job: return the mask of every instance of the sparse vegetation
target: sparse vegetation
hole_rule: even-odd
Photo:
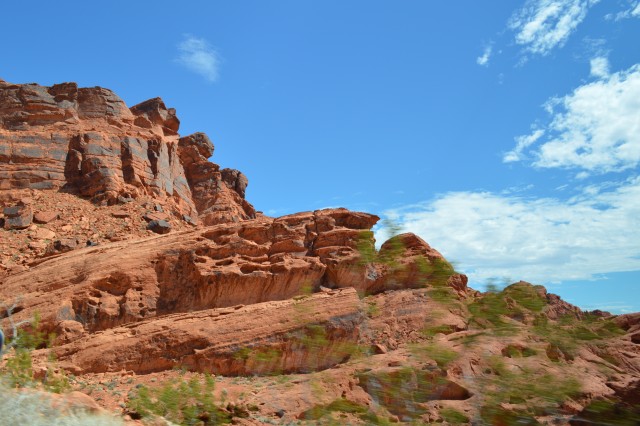
[[[453,424],[461,424],[468,423],[469,419],[466,415],[455,409],[446,407],[440,410],[440,415],[444,421]]]
[[[387,425],[391,423],[374,413],[369,407],[344,399],[338,399],[326,405],[316,406],[302,414],[300,418],[304,420],[321,421],[320,424],[333,425],[337,425],[344,424],[344,421],[334,418],[335,414],[347,413],[352,414],[369,425]]]
[[[7,340],[7,347],[11,349],[11,353],[7,355],[7,359],[3,367],[0,371],[0,381],[10,388],[21,388],[28,387],[39,388],[56,393],[61,393],[70,389],[69,381],[64,372],[57,369],[54,358],[49,357],[46,374],[41,378],[35,378],[32,355],[33,350],[49,346],[53,340],[53,335],[48,336],[39,330],[40,319],[37,314],[32,321],[16,324],[12,322],[13,336]],[[13,309],[6,309],[9,319]]]
[[[547,372],[544,367],[535,368],[523,367],[513,368],[508,366],[498,357],[492,357],[488,359],[491,370],[490,374],[485,374],[480,380],[483,402],[481,413],[482,419],[490,424],[494,424],[499,419],[507,424],[536,424],[534,417],[542,412],[554,412],[560,403],[579,394],[580,386],[577,380],[571,376],[565,377],[557,377]],[[505,412],[503,403],[513,404],[515,409]]]
[[[445,368],[453,361],[459,357],[459,354],[455,351],[437,344],[416,344],[409,347],[412,354],[421,359],[432,359],[441,368]]]
[[[134,418],[149,418],[155,416],[160,416],[172,422],[182,425],[209,425],[229,423],[232,416],[241,417],[247,417],[246,412],[239,407],[228,405],[227,412],[217,405],[214,397],[215,381],[211,376],[205,374],[204,379],[195,376],[188,380],[181,377],[178,381],[168,381],[156,387],[139,386],[130,396],[127,407]]]
[[[584,422],[584,424],[603,424],[615,426],[637,426],[640,422],[640,404],[634,407],[622,403],[604,399],[597,399],[589,404],[585,409],[583,413],[579,416],[579,420]]]

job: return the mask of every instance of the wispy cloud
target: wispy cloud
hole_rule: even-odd
[[[218,79],[220,58],[217,53],[205,39],[196,37],[187,33],[182,42],[179,43],[178,48],[179,54],[176,61],[192,71],[199,74],[207,80],[213,82]]]
[[[503,160],[506,163],[520,161],[524,159],[524,150],[533,144],[538,140],[544,135],[544,129],[536,129],[532,134],[528,135],[519,136],[515,138],[517,143],[515,148],[504,155]]]
[[[547,104],[547,109],[552,115],[551,121],[545,128],[536,130],[532,134],[520,137],[514,150],[504,156],[504,161],[518,161],[525,158],[525,149],[528,158],[534,158],[533,165],[544,168],[564,168],[581,170],[583,179],[586,173],[601,173],[618,172],[636,167],[640,164],[640,119],[638,113],[640,109],[640,64],[636,64],[627,70],[609,74],[607,63],[596,61],[595,67],[591,66],[593,74],[601,77],[597,80],[579,87],[570,94],[560,98],[551,99]],[[538,143],[541,139],[541,130],[545,131],[546,141]]]
[[[610,67],[608,59],[604,57],[599,56],[591,59],[590,62],[590,72],[591,76],[598,78],[603,78],[608,76]]]
[[[633,0],[629,2],[631,4],[625,10],[615,13],[606,14],[605,18],[609,20],[619,21],[620,20],[630,18],[640,18],[640,0]]]
[[[553,198],[532,198],[514,194],[499,194],[488,192],[452,192],[444,194],[431,201],[386,212],[388,216],[396,219],[405,230],[417,233],[456,264],[456,268],[468,274],[474,283],[481,283],[488,279],[525,280],[544,284],[557,281],[596,279],[607,273],[640,270],[640,176],[623,181],[584,188],[568,200]],[[378,233],[383,237],[385,229],[378,229]]]
[[[493,48],[490,44],[484,48],[483,54],[476,59],[477,64],[481,66],[488,66],[492,53]]]
[[[524,7],[518,10],[511,18],[508,24],[509,29],[515,32],[515,39],[516,43],[523,46],[528,53],[545,55],[557,47],[562,47],[570,36],[585,18],[590,8],[601,0],[528,0]]]
[[[582,306],[583,309],[588,310],[593,310],[597,309],[610,312],[615,314],[619,314],[630,313],[634,312],[634,307],[627,302],[615,302],[605,301],[600,304],[594,305],[594,304]]]

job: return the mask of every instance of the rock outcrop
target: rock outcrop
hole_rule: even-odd
[[[75,374],[74,389],[93,389],[96,401],[109,408],[124,407],[143,383],[152,383],[159,377],[175,383],[185,374],[198,381],[199,373],[212,373],[230,417],[241,414],[252,419],[234,420],[234,424],[293,423],[299,420],[323,421],[326,415],[343,424],[395,423],[578,424],[637,409],[640,378],[640,313],[615,316],[602,311],[584,312],[540,287],[521,281],[498,291],[481,293],[467,287],[468,281],[436,250],[412,232],[398,235],[376,248],[372,230],[379,217],[340,208],[297,213],[277,218],[263,216],[245,198],[248,178],[238,170],[224,169],[209,161],[215,146],[203,132],[181,137],[176,112],[157,97],[129,108],[111,90],[79,87],[71,82],[44,88],[35,84],[15,85],[0,80],[0,326],[6,330],[39,317],[39,332],[52,333],[51,347],[34,350],[35,374],[56,380],[56,367]],[[53,354],[58,364],[44,366]]]
[[[219,166],[207,160],[213,155],[214,147],[209,138],[203,133],[196,133],[189,136],[181,138],[178,143],[178,154],[185,170],[186,177],[193,194],[193,198],[204,225],[210,225],[228,222],[234,222],[255,217],[255,210],[244,198],[248,181],[245,175],[236,170],[230,169],[220,170]]]
[[[80,88],[74,83],[65,83],[47,87],[31,84],[18,85],[0,81],[0,191],[25,188],[63,190],[109,204],[117,203],[119,198],[134,199],[143,195],[150,195],[169,204],[182,213],[197,219],[198,213],[203,212],[207,223],[219,223],[255,217],[255,209],[243,199],[248,180],[239,172],[220,172],[218,166],[206,160],[213,154],[213,146],[207,137],[201,134],[180,138],[178,134],[179,122],[174,109],[166,107],[159,97],[137,104],[129,109],[121,99],[110,90],[101,88]],[[198,153],[193,159],[188,157],[193,153]],[[200,140],[206,140],[204,149]]]
[[[353,287],[363,295],[377,293],[388,289],[424,287],[428,282],[412,273],[402,275],[397,267],[393,268],[383,263],[359,264],[359,244],[374,245],[370,228],[379,219],[374,215],[351,212],[345,209],[328,209],[291,215],[274,219],[265,217],[142,239],[86,248],[47,260],[22,273],[8,277],[0,288],[0,299],[11,300],[13,295],[21,294],[20,311],[16,315],[16,320],[29,319],[37,310],[42,318],[42,325],[64,336],[59,324],[77,320],[88,333],[159,315],[288,299],[309,292],[319,291],[320,287],[333,288]],[[407,270],[413,271],[418,258],[428,267],[430,260],[414,255],[403,259]],[[415,252],[430,252],[429,246],[422,241],[422,250],[416,244],[409,249]],[[433,254],[433,259],[444,260]]]
[[[268,374],[317,371],[340,363],[351,355],[357,339],[362,318],[358,296],[352,288],[328,293],[320,293],[279,302],[272,302],[222,309],[201,310],[196,312],[170,315],[93,334],[57,348],[53,351],[63,367],[77,374],[126,370],[140,374],[182,367],[190,370],[226,375]]]

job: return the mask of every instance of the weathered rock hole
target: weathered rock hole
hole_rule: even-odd
[[[124,295],[131,286],[131,278],[127,275],[121,272],[114,272],[107,277],[103,279],[97,281],[93,283],[93,287],[100,290],[113,295],[118,296]]]
[[[233,234],[234,232],[233,230],[227,229],[214,229],[216,230],[211,230],[204,233],[203,236],[204,237],[208,239],[215,241],[213,242],[218,242],[218,239],[222,237],[227,237]]]
[[[255,264],[244,264],[240,266],[240,271],[245,274],[248,274],[253,272],[258,271],[268,272],[270,268],[268,267],[270,266],[266,266]]]

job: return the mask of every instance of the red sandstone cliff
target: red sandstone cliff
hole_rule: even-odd
[[[383,415],[393,422],[447,422],[447,410],[497,425],[503,418],[564,424],[590,418],[589,404],[598,399],[615,401],[615,410],[637,403],[640,380],[640,319],[637,314],[614,317],[603,312],[585,313],[538,286],[519,281],[498,294],[482,294],[467,287],[467,276],[456,273],[440,253],[415,234],[399,234],[375,250],[372,229],[379,217],[343,209],[327,209],[272,218],[257,213],[245,198],[247,178],[238,170],[224,169],[209,161],[215,147],[202,132],[180,138],[177,114],[158,97],[129,108],[111,91],[100,88],[79,88],[73,82],[44,87],[34,84],[15,85],[0,80],[0,301],[14,306],[11,312],[0,308],[0,325],[8,331],[11,323],[41,317],[40,330],[56,334],[51,347],[33,352],[38,367],[54,354],[63,369],[83,377],[75,386],[92,382],[99,389],[107,380],[113,392],[97,391],[101,404],[111,409],[125,405],[128,393],[141,383],[178,379],[174,368],[214,374],[233,404],[257,407],[252,419],[234,419],[239,425],[312,420],[336,406],[341,422],[361,424]],[[536,386],[554,396],[570,380],[579,391],[554,398],[525,396]],[[242,384],[225,376],[247,376]],[[264,383],[276,374],[284,381]]]
[[[74,82],[45,87],[34,84],[16,85],[0,80],[0,190],[24,189],[59,190],[90,198],[97,203],[115,204],[120,199],[136,199],[146,194],[166,202],[178,212],[188,215],[195,219],[199,216],[205,224],[231,222],[255,217],[255,209],[243,199],[248,180],[240,171],[226,169],[221,170],[217,165],[208,161],[215,148],[207,136],[201,133],[179,138],[178,131],[180,123],[173,108],[167,108],[159,97],[128,108],[122,100],[110,90],[101,88],[79,88]]]

